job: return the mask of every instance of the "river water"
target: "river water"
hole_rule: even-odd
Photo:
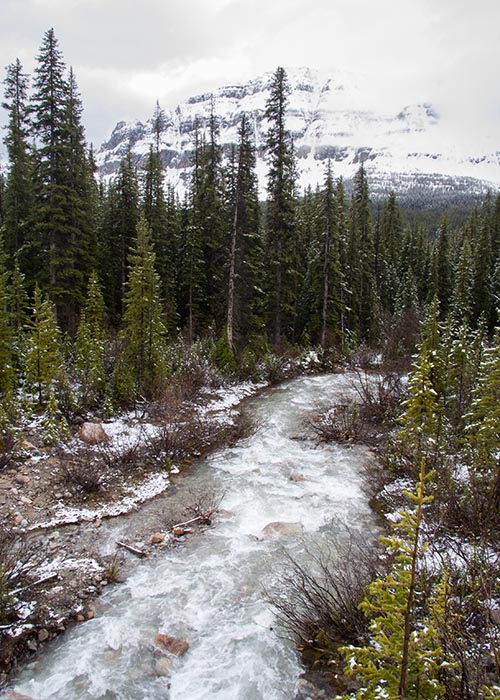
[[[270,588],[283,563],[283,546],[300,559],[306,546],[327,535],[340,521],[368,533],[374,524],[361,486],[360,469],[366,454],[362,447],[349,448],[290,439],[302,430],[303,421],[319,407],[329,404],[349,389],[349,375],[333,375],[296,379],[269,390],[249,402],[248,408],[258,427],[253,435],[230,448],[222,450],[196,466],[194,478],[200,488],[224,490],[223,508],[231,513],[213,528],[157,558],[141,562],[126,582],[107,591],[100,599],[95,618],[79,625],[54,643],[18,675],[14,688],[37,700],[292,700],[302,667],[292,643],[276,633],[273,614],[263,590]],[[191,644],[188,653],[174,660],[166,676],[165,661],[153,643],[158,632],[181,637]],[[271,522],[300,523],[289,529],[293,532],[277,538],[263,536],[262,529]]]

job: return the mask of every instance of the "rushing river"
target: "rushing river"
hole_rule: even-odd
[[[14,689],[38,700],[292,700],[297,679],[303,670],[293,645],[275,633],[273,613],[262,590],[270,587],[283,561],[283,545],[300,557],[306,543],[327,535],[333,518],[369,532],[373,523],[360,484],[360,469],[364,456],[364,449],[322,445],[290,438],[301,432],[304,419],[320,406],[328,404],[347,391],[349,377],[340,374],[296,379],[266,392],[249,402],[249,409],[258,427],[251,437],[197,465],[193,479],[203,488],[225,490],[222,507],[232,514],[179,549],[165,551],[164,556],[141,562],[126,582],[107,591],[100,599],[95,618],[78,626],[48,648],[19,674]],[[165,675],[165,660],[155,652],[154,639],[159,632],[186,638],[191,647],[185,655],[174,660],[169,674]],[[262,537],[262,530],[269,522],[301,523],[304,532],[278,538]]]

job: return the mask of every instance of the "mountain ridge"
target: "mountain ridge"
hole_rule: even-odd
[[[401,196],[415,190],[421,198],[425,189],[430,196],[451,196],[458,193],[480,197],[489,189],[500,187],[500,151],[493,148],[483,152],[453,140],[439,114],[430,101],[404,105],[397,110],[383,112],[370,106],[370,84],[364,76],[337,72],[329,75],[307,68],[287,69],[290,92],[287,113],[287,127],[293,136],[297,157],[299,188],[314,187],[323,181],[327,158],[331,160],[334,173],[349,182],[363,161],[366,168],[372,192],[375,198],[393,190]],[[231,144],[237,143],[237,128],[244,112],[252,125],[258,154],[257,167],[260,190],[264,196],[267,170],[263,147],[267,125],[264,114],[272,73],[266,73],[247,82],[227,85],[212,92],[191,96],[172,110],[161,110],[164,117],[159,141],[166,182],[182,196],[189,182],[195,125],[203,131],[207,128],[213,106],[219,129],[219,140],[225,152],[229,153]],[[137,165],[141,167],[155,138],[153,116],[146,121],[118,122],[107,141],[97,151],[96,160],[100,174],[105,178],[113,177],[129,148]]]

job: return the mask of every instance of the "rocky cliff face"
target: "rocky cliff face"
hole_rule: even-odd
[[[497,189],[500,184],[500,151],[478,153],[452,141],[434,108],[428,103],[402,106],[396,113],[383,114],[367,108],[366,95],[368,86],[360,77],[341,73],[329,77],[306,68],[287,70],[291,90],[286,124],[294,137],[301,187],[314,186],[323,180],[327,158],[331,159],[335,176],[341,176],[349,181],[363,161],[367,169],[373,195],[383,194],[394,188],[401,196],[410,191],[450,194],[463,192],[480,195],[490,188]],[[172,110],[165,110],[161,131],[160,146],[167,183],[172,184],[182,196],[188,183],[195,125],[204,130],[207,126],[213,104],[220,131],[220,140],[226,154],[237,140],[237,130],[243,113],[247,114],[253,126],[258,155],[258,172],[261,189],[265,193],[266,166],[263,145],[267,125],[264,114],[272,74],[265,74],[245,84],[224,86],[213,93],[192,97]],[[108,177],[116,173],[119,163],[130,147],[139,168],[154,140],[153,117],[146,122],[118,123],[107,142],[102,145],[97,154],[97,162],[102,175]]]

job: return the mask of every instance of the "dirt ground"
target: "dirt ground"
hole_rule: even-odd
[[[2,559],[21,562],[26,570],[16,583],[15,611],[11,618],[0,624],[0,689],[4,686],[19,660],[34,654],[47,642],[63,632],[70,626],[92,618],[94,614],[94,602],[104,587],[123,581],[143,557],[160,556],[164,548],[181,546],[186,539],[212,524],[217,515],[219,500],[217,494],[197,492],[193,485],[196,459],[225,444],[229,444],[250,429],[247,424],[243,430],[242,404],[235,410],[238,400],[257,391],[259,386],[233,398],[232,402],[215,396],[215,408],[210,409],[212,397],[203,399],[203,448],[195,441],[184,451],[182,470],[172,466],[171,460],[150,460],[151,442],[145,438],[144,428],[135,417],[122,422],[109,444],[121,440],[121,447],[113,452],[110,447],[88,446],[78,438],[78,431],[65,449],[44,447],[33,433],[23,435],[22,456],[0,471],[0,522],[8,536],[0,547]],[[89,464],[94,453],[99,467],[99,487],[88,492],[68,472],[68,465]],[[133,452],[133,458],[122,460],[108,458],[129,451]],[[103,424],[104,431],[116,432],[116,426]],[[179,433],[189,438],[189,425]],[[199,433],[201,423],[196,423],[195,430]]]

